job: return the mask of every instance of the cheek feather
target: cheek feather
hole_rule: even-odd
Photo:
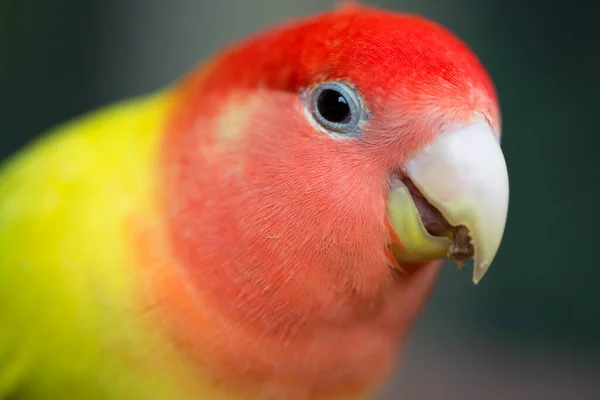
[[[148,314],[170,341],[166,346],[177,352],[172,354],[179,365],[190,363],[191,376],[182,378],[193,382],[188,390],[192,398],[196,393],[214,394],[214,398],[230,394],[237,394],[259,399],[314,400],[355,396],[363,396],[386,378],[399,350],[398,346],[407,333],[430,291],[439,269],[436,265],[419,268],[410,281],[402,283],[389,295],[388,306],[372,305],[370,314],[377,317],[358,319],[354,324],[341,324],[335,329],[322,325],[310,325],[305,332],[301,328],[273,331],[268,334],[240,321],[225,319],[220,309],[205,298],[183,270],[176,268],[179,262],[161,229],[154,229],[143,223],[131,223],[130,230],[142,279],[143,294],[148,306]],[[233,298],[230,302],[242,300]]]
[[[281,394],[293,387],[299,398],[306,398],[308,389],[326,395],[359,392],[378,382],[393,362],[403,311],[389,312],[386,299],[401,290],[394,281],[386,251],[388,239],[385,223],[384,179],[373,179],[380,166],[365,158],[355,144],[333,140],[314,130],[301,114],[296,95],[263,92],[251,95],[232,95],[211,118],[196,114],[172,116],[177,130],[168,132],[165,150],[165,210],[170,256],[162,270],[165,275],[157,278],[171,335],[187,356],[206,367],[209,374],[228,381],[232,379],[240,386],[260,384],[263,390]],[[268,107],[275,104],[279,107],[276,111]],[[198,124],[204,117],[207,124]]]
[[[206,127],[210,130],[183,138],[173,135],[171,145],[176,154],[170,162],[179,172],[178,179],[168,180],[176,209],[172,210],[177,232],[186,232],[183,239],[190,242],[183,254],[194,252],[202,259],[222,248],[217,264],[224,265],[220,274],[235,271],[228,280],[254,280],[265,275],[260,266],[277,266],[283,275],[295,274],[294,263],[317,264],[312,273],[319,274],[325,268],[331,273],[343,275],[344,285],[366,286],[371,281],[357,278],[363,268],[350,267],[366,260],[369,265],[377,260],[385,245],[383,183],[373,179],[373,172],[350,147],[344,148],[310,127],[298,110],[296,96],[272,93],[267,96],[258,94],[242,103],[230,103],[222,109],[226,111]],[[221,121],[229,119],[228,112],[237,112],[250,118],[244,119],[245,133],[236,135],[236,140],[222,140],[225,135],[214,128],[231,129]],[[197,237],[215,242],[204,253],[199,251],[208,245],[196,242],[187,232]],[[289,112],[274,112],[267,107],[276,104]],[[229,259],[245,260],[228,264]],[[245,264],[255,264],[256,272]],[[377,249],[372,254],[364,249]],[[372,274],[377,274],[378,268],[373,268]],[[345,260],[356,255],[358,259]],[[239,172],[232,177],[232,170]],[[342,266],[347,261],[351,264]]]

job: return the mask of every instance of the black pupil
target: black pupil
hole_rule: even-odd
[[[342,123],[347,121],[350,117],[351,110],[344,96],[335,90],[329,89],[324,89],[319,96],[317,104],[318,109],[323,118],[334,123]]]

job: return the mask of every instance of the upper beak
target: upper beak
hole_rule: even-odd
[[[401,179],[392,183],[392,187],[388,195],[388,217],[397,239],[394,248],[394,255],[401,261],[424,261],[442,258],[446,256],[460,264],[465,258],[474,258],[473,282],[478,283],[488,270],[500,246],[506,222],[509,198],[509,188],[507,168],[498,139],[487,122],[478,120],[472,124],[459,127],[441,135],[432,143],[415,155],[403,168]]]

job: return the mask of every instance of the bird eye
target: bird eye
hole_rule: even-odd
[[[321,84],[313,90],[311,108],[312,106],[312,113],[317,122],[328,131],[349,136],[359,136],[359,123],[361,120],[362,110],[362,106],[358,95],[354,89],[345,84],[340,82],[330,81]]]

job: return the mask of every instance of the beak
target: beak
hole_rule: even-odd
[[[387,198],[388,216],[394,239],[393,254],[399,261],[414,262],[428,261],[447,257],[461,266],[464,260],[470,258],[474,260],[473,280],[476,285],[485,274],[493,261],[502,240],[506,222],[509,198],[509,188],[507,168],[498,138],[488,123],[478,120],[472,124],[463,126],[441,135],[432,143],[415,155],[405,166],[401,175],[393,181]]]

